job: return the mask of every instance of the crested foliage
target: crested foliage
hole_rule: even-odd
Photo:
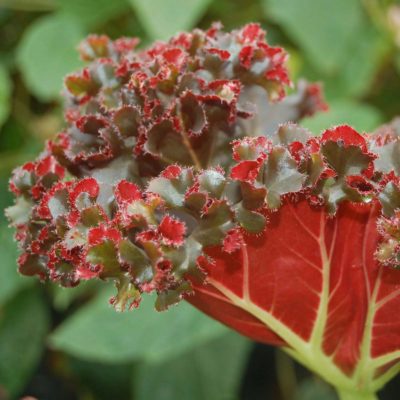
[[[396,124],[384,127],[374,135],[360,134],[348,126],[334,127],[318,138],[292,122],[325,108],[318,85],[301,82],[295,93],[285,97],[285,87],[290,84],[285,64],[287,56],[283,50],[266,44],[264,33],[257,24],[250,24],[241,29],[227,33],[216,24],[207,31],[196,30],[178,35],[166,43],[158,42],[146,49],[136,49],[137,39],[120,39],[113,42],[105,36],[90,36],[80,47],[82,57],[89,66],[65,79],[66,111],[66,128],[47,144],[45,150],[37,159],[15,170],[10,182],[11,189],[16,195],[15,205],[8,209],[7,215],[17,230],[16,236],[22,251],[18,267],[22,274],[60,282],[64,286],[75,286],[82,280],[97,278],[116,282],[117,294],[111,300],[117,309],[138,306],[142,293],[157,292],[157,309],[164,309],[192,292],[192,283],[208,278],[202,266],[214,262],[204,249],[219,245],[226,253],[234,253],[244,244],[244,235],[258,235],[268,231],[268,214],[278,213],[282,204],[306,199],[312,208],[324,208],[334,218],[340,203],[377,204],[382,210],[377,227],[382,240],[376,250],[376,259],[385,267],[397,267],[400,259],[400,227],[399,132]]]
[[[271,136],[280,123],[292,121],[326,108],[318,85],[301,81],[293,94],[285,97],[285,87],[291,85],[285,65],[287,55],[283,49],[270,46],[265,40],[265,32],[255,23],[236,31],[225,32],[216,23],[207,31],[196,30],[179,34],[166,43],[158,42],[146,49],[137,49],[138,39],[124,38],[112,41],[106,36],[89,36],[80,46],[80,54],[87,67],[65,78],[65,129],[46,145],[46,149],[37,159],[15,170],[9,186],[16,196],[16,204],[8,209],[7,215],[17,230],[16,236],[22,251],[18,262],[21,274],[58,281],[62,286],[75,286],[82,280],[97,278],[115,281],[118,291],[111,302],[119,309],[138,305],[142,292],[158,292],[157,308],[163,309],[191,291],[190,278],[202,279],[201,264],[204,247],[223,243],[229,252],[237,247],[242,227],[254,233],[263,230],[266,222],[261,210],[263,204],[249,205],[248,196],[243,202],[239,180],[231,179],[229,169],[235,163],[231,154],[231,142],[258,135]]]

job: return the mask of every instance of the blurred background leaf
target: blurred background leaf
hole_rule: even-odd
[[[335,100],[329,103],[329,109],[327,112],[321,113],[313,117],[305,118],[302,122],[302,124],[316,134],[320,134],[324,130],[332,126],[343,124],[347,124],[353,126],[356,130],[368,132],[373,131],[377,127],[384,122],[382,114],[374,107],[366,104],[362,104],[349,100]]]
[[[129,0],[131,3],[148,35],[153,39],[166,39],[177,32],[190,29],[199,19],[205,11],[211,0]],[[179,12],[179,10],[184,10],[184,12]]]
[[[35,11],[33,12],[42,11],[47,11],[52,10],[56,7],[55,0],[1,0],[0,4],[2,7],[9,8],[13,10],[24,11]]]
[[[7,303],[1,308],[0,323],[0,386],[7,395],[14,396],[19,393],[24,386],[28,377],[36,367],[43,351],[43,345],[45,337],[49,327],[49,317],[47,308],[39,291],[35,289],[31,289],[20,292],[12,301]]]
[[[19,275],[17,271],[16,263],[17,255],[18,257],[17,247],[9,228],[4,224],[0,224],[0,241],[4,250],[1,255],[0,282],[0,305],[4,304],[16,294],[21,287],[34,284],[30,279],[24,278]]]
[[[101,24],[105,23],[109,20],[129,10],[129,5],[128,0],[88,0],[84,1],[80,0],[55,0],[61,13],[71,17],[77,21],[80,24],[90,30]]]
[[[146,363],[137,367],[138,373],[134,375],[133,380],[135,399],[140,400],[154,399],[163,400],[190,399],[195,400],[230,400],[237,399],[238,390],[240,386],[240,378],[243,372],[249,348],[249,341],[239,336],[233,332],[229,332],[218,338],[195,347],[190,351],[160,364]]]
[[[285,32],[300,48],[304,54],[306,68],[301,72],[305,75],[314,79],[322,74],[325,82],[328,98],[346,95],[359,96],[367,92],[377,71],[390,48],[385,36],[380,34],[368,16],[361,0],[337,0],[333,2],[329,0],[263,0],[264,8],[267,17],[270,17],[282,26]]]
[[[0,64],[0,127],[4,123],[8,116],[9,115],[11,98],[11,86],[12,84],[8,74],[8,72],[4,66]]]
[[[148,296],[143,301],[140,307],[131,313],[117,313],[107,302],[112,292],[101,292],[93,301],[83,307],[63,324],[58,327],[50,337],[50,345],[54,348],[88,360],[94,360],[104,362],[123,362],[143,359],[159,362],[177,355],[203,343],[227,333],[228,329],[202,314],[186,303],[178,307],[173,307],[165,313],[154,312],[154,299]]]
[[[36,96],[41,100],[48,101],[59,97],[61,93],[63,79],[66,74],[78,68],[81,64],[77,56],[76,48],[78,44],[84,36],[83,31],[75,19],[65,15],[55,15],[43,17],[34,22],[24,34],[18,48],[17,62],[27,86],[32,92]]]
[[[302,48],[306,57],[323,73],[332,73],[342,68],[346,63],[353,46],[359,41],[359,35],[363,25],[363,11],[361,2],[357,0],[337,0],[333,2],[329,0],[263,0],[266,14],[279,23],[296,44]]]

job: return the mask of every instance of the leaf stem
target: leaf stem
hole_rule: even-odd
[[[378,400],[378,396],[374,393],[366,392],[358,392],[354,391],[354,392],[338,388],[337,391],[340,400]]]
[[[182,139],[183,143],[185,146],[190,156],[191,157],[196,170],[199,171],[203,168],[198,157],[197,156],[196,152],[194,150],[190,141],[189,136],[185,127],[183,118],[182,114],[180,110],[177,111],[177,112],[181,127],[180,132]]]
[[[292,400],[295,396],[297,385],[297,381],[295,369],[294,362],[291,357],[281,350],[278,347],[275,351],[275,361],[277,377],[282,396],[284,400]]]

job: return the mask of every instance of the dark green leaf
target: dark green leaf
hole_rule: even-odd
[[[1,256],[2,258],[0,272],[0,305],[7,301],[22,287],[32,283],[30,280],[19,275],[17,271],[17,262],[16,262],[18,254],[17,250],[17,246],[13,239],[13,230],[5,225],[0,225],[0,230]]]
[[[240,204],[236,209],[236,217],[241,226],[246,230],[253,233],[258,233],[262,231],[265,227],[266,221],[265,217],[261,214],[257,212],[247,210]]]
[[[26,383],[37,364],[41,355],[44,342],[44,338],[49,328],[49,316],[45,305],[38,291],[33,289],[20,292],[1,310],[0,323],[0,389],[2,388],[13,398],[19,393]]]
[[[144,251],[128,240],[122,240],[119,244],[119,251],[120,259],[124,262],[128,264],[133,270],[135,274],[135,278],[141,281],[151,280],[153,275],[150,261]]]
[[[74,383],[77,381],[92,393],[83,392],[80,388],[79,393],[83,396],[97,400],[124,399],[128,399],[131,391],[131,387],[132,365],[128,364],[106,364],[90,362],[79,359],[69,358],[67,368],[73,372],[74,376]]]
[[[93,301],[81,309],[58,328],[50,338],[51,345],[55,348],[84,359],[106,362],[121,362],[138,359],[155,360],[160,361],[189,350],[193,347],[227,332],[227,328],[205,316],[186,303],[181,303],[177,308],[171,308],[168,312],[159,313],[154,310],[154,298],[145,297],[139,309],[123,313],[118,313],[108,305],[105,296],[109,297],[111,293],[102,293]]]
[[[114,272],[119,272],[119,262],[117,256],[117,252],[115,246],[113,242],[109,240],[106,240],[102,243],[94,246],[89,249],[86,259],[93,265],[100,265],[103,267],[102,274],[105,276],[112,276]]]
[[[10,108],[11,83],[8,73],[4,66],[0,65],[0,127],[6,120],[9,114]]]
[[[140,365],[134,378],[135,399],[142,400],[154,399],[161,400],[179,400],[183,399],[200,400],[225,400],[238,398],[238,391],[250,343],[245,339],[234,333],[228,333],[217,339],[204,344],[195,348],[191,351],[161,364],[148,364]]]
[[[224,237],[227,231],[233,227],[232,211],[230,207],[227,203],[223,202],[221,203],[215,203],[208,208],[207,214],[203,216],[198,225],[192,234],[192,237],[204,246],[216,245],[220,243]]]

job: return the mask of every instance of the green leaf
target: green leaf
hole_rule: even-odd
[[[3,304],[11,298],[20,288],[33,283],[30,279],[21,277],[17,271],[17,256],[18,258],[17,246],[13,238],[14,230],[4,225],[0,225],[1,260],[0,275],[0,305]]]
[[[162,177],[155,178],[150,181],[148,187],[148,191],[159,195],[163,199],[164,199],[169,206],[176,207],[181,207],[184,203],[186,192],[193,182],[193,176],[190,170],[183,170],[179,177],[173,179],[169,179]]]
[[[301,125],[311,130],[314,134],[319,135],[323,131],[335,125],[346,124],[352,126],[358,131],[362,132],[363,131],[371,132],[377,128],[383,121],[383,117],[377,109],[369,105],[346,100],[341,100],[330,103],[329,107],[329,111],[317,114],[313,117],[303,119]]]
[[[32,211],[33,203],[30,199],[28,200],[23,197],[19,197],[12,206],[8,207],[5,211],[5,214],[8,219],[12,223],[16,225],[22,224],[26,224],[29,220]]]
[[[26,84],[33,93],[43,101],[47,101],[58,98],[63,87],[63,78],[68,73],[82,65],[82,64],[75,49],[83,37],[84,34],[79,24],[71,17],[54,14],[39,19],[29,26],[24,35],[17,50],[17,62]]]
[[[1,310],[0,323],[0,391],[3,389],[12,398],[16,397],[23,388],[40,359],[44,343],[44,339],[49,327],[49,316],[44,302],[41,297],[40,292],[34,289],[21,292]]]
[[[88,252],[86,257],[87,261],[94,265],[101,265],[103,268],[103,274],[106,273],[108,274],[119,271],[119,263],[117,257],[117,252],[113,242],[109,240],[106,240],[101,243],[90,248]]]
[[[212,0],[129,0],[136,12],[138,17],[147,33],[154,39],[166,39],[180,31],[191,29],[206,10]]]
[[[267,159],[263,180],[267,190],[267,201],[268,207],[273,209],[279,207],[281,203],[281,195],[293,192],[297,192],[302,186],[306,176],[297,171],[297,164],[288,151],[282,147],[274,148]]]
[[[263,0],[266,16],[271,17],[281,24],[284,29],[295,42],[305,51],[309,58],[321,71],[332,72],[346,62],[348,51],[352,43],[360,40],[357,34],[362,27],[363,19],[362,6],[360,0]]]
[[[5,122],[8,117],[10,110],[10,105],[11,85],[11,81],[8,73],[5,67],[0,64],[0,127]]]
[[[362,171],[366,169],[373,160],[370,154],[364,153],[363,149],[356,145],[343,146],[342,144],[332,141],[328,141],[321,146],[323,156],[328,165],[337,173],[336,179],[328,179],[323,188],[323,194],[326,199],[326,205],[331,213],[335,212],[340,201],[346,198],[352,201],[360,201],[361,194],[356,190],[350,187],[346,181],[347,176],[360,175]]]
[[[55,331],[50,338],[50,343],[53,348],[64,351],[83,359],[114,363],[140,359],[161,361],[189,350],[193,347],[227,332],[227,328],[205,316],[189,305],[184,303],[165,312],[159,313],[154,310],[154,299],[149,296],[144,298],[140,307],[130,312],[120,313],[115,312],[107,302],[110,293],[102,293],[93,301],[82,308],[59,327]]]
[[[78,0],[56,0],[59,6],[61,12],[73,17],[75,19],[82,25],[90,29],[106,22],[122,13],[128,9],[129,5],[128,0],[84,0],[86,1]]]
[[[394,215],[396,209],[400,209],[400,189],[393,182],[389,182],[379,196],[379,199],[382,205],[383,213],[385,216],[390,217]]]
[[[79,381],[79,395],[81,399],[83,398],[97,400],[124,399],[128,399],[131,392],[131,380],[133,365],[124,363],[122,364],[109,364],[95,363],[69,357],[67,359],[67,365],[64,365],[64,368],[69,371],[73,371],[73,376],[74,382]]]
[[[131,267],[134,268],[135,274],[135,278],[141,281],[150,280],[153,275],[152,266],[148,257],[147,257],[145,252],[130,241],[125,239],[119,243],[119,252],[121,260],[126,263]]]
[[[9,175],[11,171],[8,168],[3,171],[1,171],[0,176],[0,210],[3,210],[0,213],[0,226],[4,226],[8,225],[9,221],[6,217],[4,210],[13,204],[14,197],[12,193],[8,190],[9,182]],[[14,131],[10,131],[10,133],[14,133]]]
[[[161,364],[148,364],[140,365],[133,380],[134,384],[135,399],[140,400],[154,399],[161,400],[178,400],[182,399],[201,400],[220,400],[237,399],[240,382],[248,352],[250,342],[234,333],[228,333],[217,339],[204,344],[180,356]]]
[[[250,211],[245,208],[240,203],[236,209],[236,217],[241,226],[248,231],[254,233],[259,233],[264,229],[266,224],[266,220],[264,216],[258,212]]]

